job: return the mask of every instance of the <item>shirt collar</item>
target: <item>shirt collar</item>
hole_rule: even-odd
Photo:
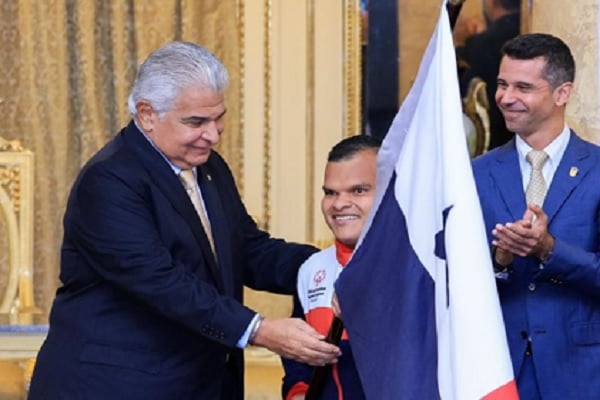
[[[338,240],[336,238],[335,242],[336,254],[337,261],[343,266],[345,266],[348,262],[352,254],[354,249],[351,248],[347,246]]]
[[[133,120],[135,125],[140,132],[141,132],[144,137],[161,156],[167,163],[176,175],[179,175],[182,170],[183,169],[173,164],[166,156],[154,143],[150,138],[141,128],[138,124],[135,118]],[[194,175],[195,173],[195,168],[194,170]]]
[[[548,155],[549,161],[554,165],[558,165],[565,151],[570,138],[571,132],[569,127],[565,124],[561,133],[549,144],[543,149]],[[525,160],[527,155],[532,149],[519,135],[515,135],[517,150],[521,159]]]

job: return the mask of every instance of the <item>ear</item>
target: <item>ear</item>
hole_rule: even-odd
[[[555,104],[560,107],[566,105],[570,97],[573,90],[573,82],[565,82],[554,89],[553,93]]]
[[[158,118],[158,115],[149,102],[145,101],[141,101],[136,104],[137,116],[137,121],[141,128],[146,132],[152,132],[154,125],[155,120]]]

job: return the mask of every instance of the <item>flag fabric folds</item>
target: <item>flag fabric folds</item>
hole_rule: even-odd
[[[446,8],[442,6],[439,20],[424,56],[415,83],[399,111],[384,141],[378,157],[378,174],[376,198],[355,253],[336,283],[336,291],[361,380],[368,399],[500,399],[505,400],[518,399],[481,211],[472,174],[464,131],[453,44]]]

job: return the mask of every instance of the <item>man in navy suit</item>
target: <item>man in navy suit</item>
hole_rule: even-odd
[[[243,399],[243,350],[249,343],[267,348],[283,356],[316,365],[335,362],[341,352],[300,319],[265,319],[242,304],[243,284],[255,289],[293,294],[299,265],[317,249],[304,245],[287,243],[259,230],[244,207],[226,162],[213,149],[223,131],[224,93],[229,77],[223,65],[207,50],[191,43],[175,42],[156,50],[141,66],[128,101],[133,121],[86,164],[73,186],[65,212],[60,278],[62,282],[52,307],[49,334],[40,351],[31,384],[29,399],[113,399],[134,400]],[[188,194],[180,179],[187,172],[193,184]],[[200,212],[206,212],[209,226],[204,229]]]
[[[488,234],[492,247],[498,287],[517,384],[522,399],[567,399],[590,400],[600,398],[600,263],[600,148],[579,138],[565,123],[565,108],[573,89],[576,65],[569,49],[562,40],[547,34],[527,34],[515,38],[505,44],[499,72],[496,100],[510,130],[516,132],[516,137],[506,144],[474,160],[473,167]],[[533,160],[533,154],[541,155],[539,166]]]

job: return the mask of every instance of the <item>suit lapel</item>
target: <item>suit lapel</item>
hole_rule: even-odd
[[[524,192],[522,186],[522,178],[514,139],[513,139],[500,148],[495,158],[496,165],[491,170],[492,178],[498,188],[499,194],[502,201],[508,210],[513,220],[521,219],[525,210],[526,204]]]
[[[204,165],[198,168],[198,177],[201,190],[211,225],[212,232],[222,279],[224,283],[226,294],[234,294],[233,281],[231,265],[232,265],[232,251],[230,244],[228,227],[225,212],[222,206],[223,202],[219,195],[215,182],[208,166]]]
[[[199,244],[204,258],[220,291],[224,290],[222,279],[218,266],[215,259],[212,255],[212,251],[207,237],[204,231],[199,217],[183,186],[176,175],[157,150],[153,148],[150,143],[137,128],[132,121],[127,128],[124,135],[124,139],[131,151],[136,154],[149,172],[152,178],[152,182],[172,204],[189,226],[197,240]]]
[[[557,169],[554,175],[544,203],[543,208],[548,217],[549,224],[577,185],[578,185],[593,166],[591,157],[584,141],[571,130],[571,136],[565,152]]]

